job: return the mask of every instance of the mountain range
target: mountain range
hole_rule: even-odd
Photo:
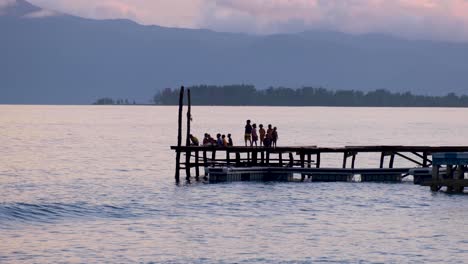
[[[272,86],[300,87],[305,86],[323,87],[331,89],[362,90],[386,89],[395,92],[409,91],[419,94],[438,95],[453,92],[460,94],[468,94],[468,43],[437,42],[428,40],[408,40],[387,35],[377,34],[356,35],[324,31],[310,31],[292,34],[252,35],[237,33],[223,33],[206,30],[171,28],[141,25],[129,20],[94,20],[44,10],[23,0],[17,0],[15,4],[0,10],[0,103],[25,104],[89,104],[101,97],[121,98],[144,103],[148,102],[159,89],[183,85],[210,84],[252,84],[260,88]]]

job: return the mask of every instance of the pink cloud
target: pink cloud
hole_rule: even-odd
[[[449,40],[461,40],[468,41],[468,1],[464,0],[314,0],[99,0],[30,0],[34,3],[55,10],[91,18],[128,18],[144,24],[155,24],[163,26],[195,28],[207,28],[222,31],[230,31],[266,34],[270,33],[300,31],[310,29],[321,29],[336,30],[353,33],[364,33],[373,32],[388,33],[413,38],[431,38]]]

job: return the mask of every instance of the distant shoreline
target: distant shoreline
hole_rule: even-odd
[[[191,92],[191,101],[192,105],[226,106],[258,106],[309,107],[418,107],[433,107],[468,108],[468,96],[451,93],[443,96],[416,95],[409,92],[392,92],[382,89],[367,92],[352,90],[331,90],[323,88],[305,87],[296,89],[283,87],[271,87],[267,89],[258,90],[252,85],[236,85],[216,86],[201,85],[197,86],[188,87]],[[164,105],[178,105],[179,89],[168,89],[161,91],[154,96],[153,100],[155,104]]]

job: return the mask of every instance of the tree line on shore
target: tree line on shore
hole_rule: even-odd
[[[468,107],[468,95],[462,95],[460,96],[452,93],[442,96],[414,95],[410,92],[396,93],[381,89],[367,92],[352,90],[330,90],[323,88],[304,87],[296,89],[281,87],[276,88],[272,87],[263,90],[257,89],[252,85],[229,85],[223,86],[203,85],[188,87],[191,91],[192,105],[208,105],[249,106],[339,106],[372,107]],[[153,99],[155,104],[162,105],[178,105],[179,89],[173,89],[167,88],[157,93]]]
[[[101,98],[95,101],[97,102],[93,103],[95,105],[135,105],[136,103],[135,101],[131,102],[127,99],[117,99],[115,100],[111,98],[107,97],[103,98]]]

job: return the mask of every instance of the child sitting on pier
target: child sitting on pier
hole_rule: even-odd
[[[190,137],[191,145],[192,146],[199,146],[199,142],[198,138],[197,138],[191,134],[190,133],[189,139]]]
[[[215,136],[217,137],[216,144],[218,147],[222,146],[220,147],[224,146],[223,144],[223,139],[222,141],[221,134],[219,133]]]

